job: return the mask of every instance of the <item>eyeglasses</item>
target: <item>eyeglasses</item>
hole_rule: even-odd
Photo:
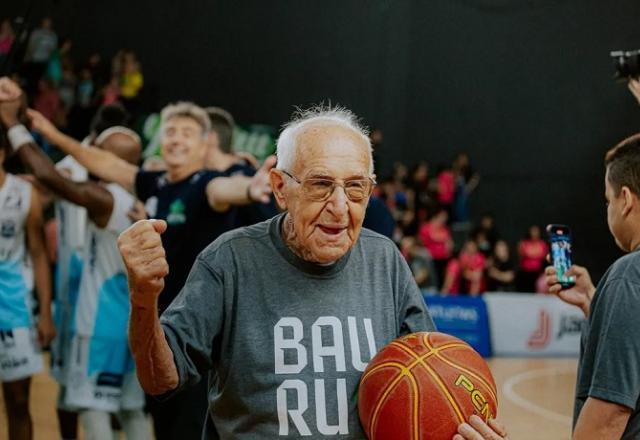
[[[329,199],[335,190],[336,186],[341,186],[349,200],[356,203],[360,203],[366,199],[371,195],[373,188],[376,183],[372,178],[346,180],[341,183],[333,179],[325,178],[309,178],[301,181],[285,170],[280,170],[286,175],[292,179],[301,186],[304,194],[309,200],[321,202]]]

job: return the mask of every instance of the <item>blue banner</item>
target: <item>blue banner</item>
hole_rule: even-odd
[[[447,296],[437,296],[423,295],[429,311],[439,332],[449,334],[465,341],[484,357],[491,357],[491,351],[488,318],[486,304],[482,298],[461,296],[457,297]]]

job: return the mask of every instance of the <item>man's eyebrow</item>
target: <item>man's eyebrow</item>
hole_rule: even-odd
[[[336,178],[327,172],[319,171],[313,171],[307,175],[306,178],[313,178],[324,179],[335,180]],[[362,180],[367,179],[368,176],[361,174],[355,174],[357,175],[352,175],[342,180]]]

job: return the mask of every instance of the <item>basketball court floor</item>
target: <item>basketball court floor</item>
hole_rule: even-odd
[[[494,358],[489,361],[491,369],[498,384],[499,398],[498,418],[506,425],[511,440],[560,440],[570,438],[572,406],[577,359],[518,359]],[[36,440],[58,440],[58,427],[54,408],[58,387],[48,374],[42,374],[35,377],[32,387],[31,403]],[[0,440],[7,440],[6,422],[3,399],[0,399]]]

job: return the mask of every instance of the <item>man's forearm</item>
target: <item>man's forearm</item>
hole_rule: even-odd
[[[210,182],[207,190],[207,194],[210,206],[217,210],[221,210],[225,209],[230,205],[242,205],[251,203],[248,189],[251,181],[251,177],[241,176],[235,176],[231,177],[219,177]]]
[[[631,409],[625,407],[620,405],[594,398],[589,397],[585,403],[579,415],[573,435],[573,440],[612,440],[621,438],[631,415]]]
[[[159,320],[157,306],[147,308],[132,304],[129,331],[129,339],[131,348],[136,364],[138,378],[142,387],[148,394],[159,395],[174,389],[179,385],[179,378],[172,351],[167,342]]]
[[[32,253],[35,286],[39,305],[40,315],[43,316],[51,317],[51,311],[52,289],[50,271],[44,247],[41,247]]]
[[[135,178],[138,168],[109,152],[93,146],[84,146],[74,139],[57,130],[56,132],[49,135],[49,141],[58,147],[63,152],[72,156],[84,167],[92,174],[106,181],[116,183],[122,186],[129,191],[133,192],[135,182]]]

